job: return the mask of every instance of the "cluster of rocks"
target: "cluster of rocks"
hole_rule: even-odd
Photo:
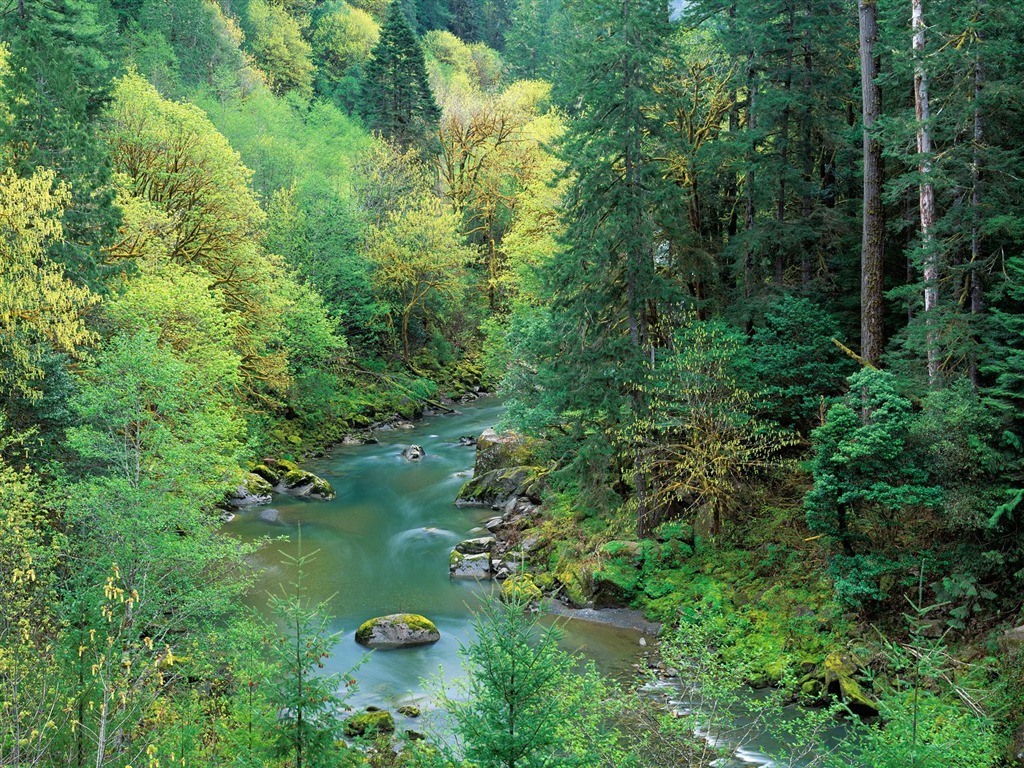
[[[537,541],[537,537],[528,534],[539,514],[541,483],[538,478],[538,467],[530,464],[530,448],[526,439],[514,433],[500,435],[490,427],[477,438],[460,437],[460,444],[477,447],[473,477],[463,485],[455,502],[459,507],[484,507],[499,512],[483,524],[489,535],[460,542],[450,555],[450,575],[454,578],[505,579],[517,572],[526,553]]]
[[[344,736],[349,739],[366,738],[375,736],[379,734],[390,734],[395,732],[396,724],[394,716],[388,711],[375,706],[368,706],[361,712],[350,717],[344,722],[343,729]],[[404,705],[397,708],[397,712],[401,715],[408,718],[418,718],[421,713],[419,707],[412,705]],[[406,737],[411,741],[417,741],[426,738],[422,733],[410,729],[405,732]]]
[[[227,506],[238,508],[270,504],[274,492],[292,495],[326,500],[333,499],[336,494],[329,482],[312,473],[302,469],[295,463],[289,460],[266,459],[261,463],[256,465],[251,471],[244,473],[240,484],[226,499]],[[230,513],[225,519],[230,519]]]

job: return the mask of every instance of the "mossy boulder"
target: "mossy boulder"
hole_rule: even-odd
[[[630,606],[637,595],[637,590],[640,583],[640,571],[635,566],[612,561],[604,564],[601,569],[593,573],[593,598],[594,608],[614,608]]]
[[[480,475],[496,469],[505,469],[536,464],[538,451],[539,441],[514,432],[498,433],[492,428],[488,428],[477,438],[474,470],[475,474]]]
[[[593,596],[593,584],[592,579],[586,570],[581,564],[574,562],[569,562],[562,565],[556,570],[555,578],[562,587],[565,599],[575,607],[582,607],[588,604]]]
[[[299,470],[299,466],[293,461],[286,459],[267,459],[264,463],[269,467],[275,470],[282,476],[287,472]]]
[[[261,463],[254,466],[252,470],[252,473],[262,478],[273,487],[278,484],[282,476],[281,472],[272,469],[264,463]]]
[[[531,603],[538,600],[542,597],[542,591],[534,582],[530,574],[517,574],[509,577],[502,583],[501,596],[504,601],[518,603]]]
[[[411,718],[416,718],[421,715],[421,711],[418,706],[410,704],[397,707],[397,711],[404,716]]]
[[[348,738],[354,738],[370,736],[377,734],[393,733],[395,729],[395,721],[390,712],[383,710],[362,712],[349,718],[344,722],[343,734]]]
[[[420,614],[403,613],[376,617],[365,622],[356,630],[355,639],[358,644],[373,648],[397,648],[435,643],[440,639],[440,634],[433,622]]]
[[[539,484],[536,478],[536,467],[523,466],[496,469],[477,474],[463,485],[456,500],[457,506],[486,506],[497,508],[519,497],[525,497],[539,501]]]
[[[310,472],[300,469],[288,470],[280,482],[280,486],[289,494],[299,496],[305,496],[327,500],[333,499],[337,494],[329,482]]]
[[[272,487],[265,479],[254,473],[244,473],[241,483],[233,493],[229,496],[228,501],[234,507],[253,506],[270,503],[272,499]]]
[[[859,667],[857,661],[850,655],[837,652],[833,652],[826,657],[823,664],[824,674],[824,683],[830,692],[839,694],[846,705],[855,713],[869,716],[878,715],[877,706],[863,690],[859,683],[853,677]]]
[[[643,548],[640,542],[627,540],[616,540],[603,544],[599,550],[599,554],[607,558],[611,558],[624,561],[636,565],[640,565],[644,556]]]

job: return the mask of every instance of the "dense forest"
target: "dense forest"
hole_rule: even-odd
[[[750,684],[774,692],[761,708],[801,708],[785,727],[803,766],[1024,766],[1024,106],[1024,6],[1012,0],[616,0],[9,0],[0,10],[0,766],[109,766],[703,766],[715,756],[691,719],[661,712],[567,655],[531,611],[540,591],[575,605],[633,606],[664,625],[662,657],[721,702]],[[227,498],[267,490],[268,456],[293,484],[331,495],[295,464],[391,418],[412,419],[482,391],[498,392],[508,407],[504,430],[523,437],[516,461],[543,502],[520,554],[531,574],[515,574],[477,614],[478,640],[463,650],[468,680],[460,695],[440,694],[455,739],[397,737],[345,720],[346,681],[316,672],[334,645],[325,614],[297,581],[259,613],[241,601],[258,579],[251,556],[268,542],[241,544],[224,525]],[[821,732],[839,721],[846,736],[830,745]]]

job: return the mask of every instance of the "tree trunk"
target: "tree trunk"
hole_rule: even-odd
[[[971,208],[972,227],[971,244],[971,259],[969,275],[970,307],[973,321],[972,325],[976,330],[980,314],[984,311],[983,287],[980,273],[982,258],[982,241],[980,229],[980,212],[982,199],[981,186],[982,165],[981,148],[984,138],[984,128],[980,102],[981,94],[984,83],[984,65],[979,52],[975,61],[974,74],[974,111]],[[971,351],[970,360],[970,377],[975,390],[980,386],[980,380],[977,361],[977,353],[978,339],[975,333],[975,344]],[[979,16],[982,12],[983,1],[979,0],[976,4]]]
[[[917,125],[917,145],[920,177],[919,197],[921,246],[924,256],[924,307],[927,330],[927,362],[929,383],[935,385],[938,375],[938,353],[935,315],[938,297],[938,259],[932,234],[936,218],[934,186],[930,179],[932,168],[932,143],[930,125],[930,110],[927,74],[924,61],[926,38],[923,10],[923,0],[912,0],[912,17],[913,47],[915,63],[914,80],[915,109]]]
[[[871,132],[880,113],[881,95],[877,82],[879,66],[875,51],[878,32],[876,0],[859,0],[860,49],[863,133],[862,137],[863,171],[861,273],[861,355],[872,364],[878,364],[883,349],[884,319],[884,268],[885,224],[881,197],[882,171],[881,145]]]

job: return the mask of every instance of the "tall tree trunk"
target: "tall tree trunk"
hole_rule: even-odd
[[[926,41],[926,31],[923,12],[923,0],[911,0],[912,10],[912,38],[915,64],[914,71],[914,88],[920,180],[919,197],[921,246],[924,256],[924,307],[927,330],[927,362],[929,381],[933,385],[937,382],[939,358],[935,316],[937,307],[939,270],[937,252],[932,238],[936,218],[934,186],[931,180],[933,150],[930,123],[930,109],[927,73],[924,60]]]
[[[977,328],[978,317],[984,310],[983,286],[980,273],[982,258],[982,242],[980,226],[982,196],[981,187],[982,164],[981,147],[984,140],[984,128],[981,107],[981,94],[984,83],[984,64],[980,52],[975,59],[974,72],[974,108],[971,210],[972,227],[971,244],[971,259],[969,276],[970,306],[974,328]],[[980,386],[980,382],[977,361],[977,339],[970,356],[970,377],[975,390]],[[976,5],[978,16],[982,13],[983,0],[978,0]]]
[[[748,157],[748,166],[745,180],[746,194],[745,227],[747,239],[744,249],[744,294],[747,299],[752,295],[755,278],[753,260],[753,250],[750,239],[755,226],[756,209],[755,194],[756,176],[755,172],[756,146],[752,138]],[[748,90],[746,110],[746,125],[748,136],[752,136],[757,126],[756,106],[758,91],[757,84],[754,78],[754,55],[752,52],[748,59]]]
[[[788,244],[785,236],[786,220],[787,180],[789,169],[789,135],[791,111],[792,75],[794,52],[795,13],[792,2],[787,2],[788,13],[785,70],[783,87],[785,103],[782,113],[782,122],[780,130],[780,159],[778,191],[776,210],[776,217],[778,229],[778,238],[775,262],[775,282],[780,289],[784,284]]]
[[[859,37],[861,72],[863,137],[862,135],[863,171],[861,272],[861,355],[869,362],[877,364],[882,353],[884,338],[884,270],[885,226],[881,196],[882,178],[882,164],[881,147],[872,132],[881,108],[881,93],[876,81],[879,73],[879,66],[875,51],[878,32],[876,0],[858,0],[860,33]]]

